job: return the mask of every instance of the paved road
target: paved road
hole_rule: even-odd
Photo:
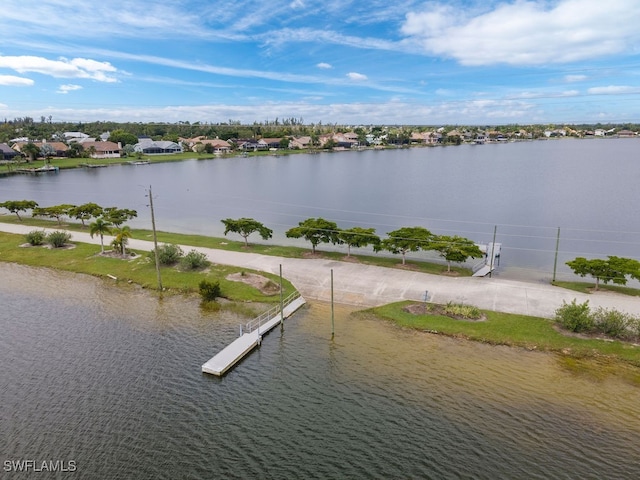
[[[249,253],[234,252],[205,248],[195,248],[207,255],[208,259],[214,263],[230,265],[278,274],[281,264],[284,277],[291,281],[306,299],[330,301],[330,271],[334,272],[334,302],[362,306],[374,306],[407,299],[421,301],[428,290],[430,300],[439,303],[455,302],[473,305],[483,309],[547,317],[551,317],[564,300],[568,302],[575,298],[579,303],[588,299],[592,307],[602,306],[640,315],[640,298],[605,292],[586,295],[545,284],[492,278],[477,278],[471,277],[455,278],[346,262],[318,259],[293,259]],[[10,224],[0,222],[0,231],[21,234],[29,233],[34,227]],[[92,238],[86,232],[72,232],[72,240],[99,245],[99,237]],[[129,248],[145,251],[153,250],[153,242],[131,239]],[[189,251],[195,247],[182,245],[183,251]],[[112,237],[105,237],[105,246],[111,243]]]

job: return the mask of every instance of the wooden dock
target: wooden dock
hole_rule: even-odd
[[[218,376],[222,376],[257,346],[261,343],[263,335],[267,333],[280,323],[283,318],[287,318],[300,308],[307,302],[297,292],[289,297],[283,302],[284,307],[281,314],[279,305],[271,309],[245,325],[241,327],[241,336],[208,361],[202,365],[202,372]]]

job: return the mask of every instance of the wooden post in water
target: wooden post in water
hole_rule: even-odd
[[[558,227],[557,231],[557,235],[555,253],[554,264],[553,277],[552,281],[555,282],[556,280],[556,275],[557,263],[559,246],[560,236],[560,227]]]
[[[280,297],[280,306],[281,320],[280,322],[281,326],[281,330],[285,329],[284,328],[284,318],[283,307],[284,309],[283,302],[283,292],[282,271],[282,266],[280,263],[279,268],[279,275]]]
[[[335,334],[334,313],[334,297],[333,276],[333,269],[331,269],[331,314],[332,334],[332,338],[333,340]]]
[[[149,196],[152,225],[154,246],[155,259],[156,271],[157,274],[158,288],[161,293],[163,290],[161,278],[159,259],[156,228],[154,212],[153,201],[152,189],[150,184],[149,189]]]

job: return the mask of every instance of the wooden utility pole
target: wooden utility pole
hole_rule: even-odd
[[[151,214],[154,247],[155,261],[157,277],[158,285],[158,289],[161,293],[163,291],[160,268],[158,249],[156,228],[155,221],[153,202],[153,198],[151,185],[150,185],[148,194],[150,203],[149,203]]]

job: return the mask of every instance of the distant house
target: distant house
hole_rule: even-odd
[[[137,152],[149,155],[166,154],[173,154],[182,153],[183,149],[181,145],[177,143],[169,141],[154,141],[147,137],[140,137],[138,143],[134,145],[134,151]]]
[[[39,149],[45,144],[50,145],[55,151],[55,157],[66,157],[68,150],[68,146],[62,142],[33,142]],[[12,146],[15,150],[22,151],[22,147],[30,142],[18,142]]]
[[[88,139],[89,135],[82,132],[64,132],[63,135],[66,142],[76,142],[81,141],[84,139]]]
[[[259,140],[259,143],[264,146],[262,148],[272,149],[276,149],[280,148],[280,146],[281,138],[263,138]]]
[[[439,139],[441,135],[434,132],[413,132],[410,139],[411,143],[417,144],[421,144],[432,145],[438,143]]]
[[[335,133],[332,138],[335,143],[336,147],[341,148],[345,148],[345,149],[354,147],[359,145],[358,138],[357,134],[353,134],[347,133],[348,134],[340,133]]]
[[[303,136],[299,137],[293,137],[289,143],[289,147],[293,149],[306,149],[310,147],[312,143],[312,138],[309,136]]]
[[[90,153],[91,158],[120,158],[122,149],[120,143],[116,143],[107,141],[86,141],[81,143],[85,152],[92,151],[91,155]]]
[[[14,160],[15,157],[20,155],[20,153],[14,150],[6,144],[2,143],[0,143],[0,160],[9,161]]]
[[[617,133],[619,138],[631,138],[636,136],[636,133],[632,131],[628,130],[622,130]]]
[[[218,138],[212,139],[208,139],[203,136],[199,136],[191,139],[181,138],[180,140],[184,148],[185,145],[194,152],[198,150],[198,145],[211,145],[214,154],[223,154],[228,153],[231,149],[231,144],[224,140]]]
[[[268,148],[266,143],[255,139],[234,139],[233,141],[239,149],[247,151],[248,150],[263,150]]]

